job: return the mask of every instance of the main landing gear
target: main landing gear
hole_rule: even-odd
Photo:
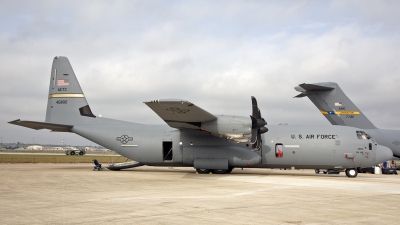
[[[346,176],[350,178],[354,178],[357,177],[358,173],[357,169],[353,168],[348,168],[350,169],[346,169],[345,172]],[[339,174],[340,172],[341,171],[331,169],[325,170],[315,169],[315,173],[318,174],[321,172],[323,172],[325,174]]]
[[[196,169],[196,171],[200,174],[210,174],[208,173],[223,174],[230,173],[233,169],[234,168],[230,168],[226,170],[224,169]]]
[[[345,172],[347,177],[351,178],[355,178],[358,174],[358,173],[357,169],[351,168],[353,169],[346,169]]]

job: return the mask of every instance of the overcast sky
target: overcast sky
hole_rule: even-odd
[[[156,99],[175,98],[188,100],[211,113],[247,116],[251,114],[251,95],[256,96],[263,116],[269,124],[287,123],[292,124],[330,125],[308,98],[293,99],[298,93],[293,88],[301,83],[336,81],[348,96],[378,128],[400,129],[400,62],[400,1],[148,1],[11,1],[1,0],[0,6],[0,134],[3,142],[46,143],[61,144],[62,140],[71,145],[95,145],[72,133],[52,133],[47,130],[36,131],[6,123],[14,119],[44,121],[45,117],[52,60],[56,56],[68,56],[94,114],[105,117],[147,124],[166,124],[142,102]]]

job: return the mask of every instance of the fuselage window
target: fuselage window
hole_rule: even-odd
[[[275,147],[275,156],[278,158],[282,158],[283,156],[283,144],[279,143],[277,143]]]

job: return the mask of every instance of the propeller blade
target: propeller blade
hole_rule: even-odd
[[[261,150],[262,146],[262,143],[261,136],[259,133],[257,136],[257,141],[253,144],[252,145],[252,149],[257,151]]]
[[[260,134],[265,133],[268,131],[268,128],[264,127],[262,127],[258,129],[258,133]]]
[[[259,110],[256,98],[253,96],[251,96],[252,104],[252,116],[253,116],[258,119],[262,118],[261,117],[260,110]]]
[[[266,121],[262,119],[258,119],[257,122],[258,127],[260,128],[265,126],[266,125]]]
[[[253,144],[257,142],[257,136],[258,138],[257,134],[257,132],[258,134],[257,129],[253,129],[252,132],[251,141],[250,139],[250,144]]]
[[[252,129],[254,129],[262,127],[266,125],[266,121],[262,118],[261,119],[257,119],[257,118],[251,115],[250,115],[252,122]]]
[[[269,130],[265,126],[267,123],[264,118],[261,117],[261,112],[258,106],[256,98],[253,96],[251,96],[252,104],[252,115],[250,115],[250,117],[252,121],[252,133],[250,143],[252,145],[252,149],[257,151],[261,150],[262,146],[262,141],[261,134],[262,134],[268,131]]]

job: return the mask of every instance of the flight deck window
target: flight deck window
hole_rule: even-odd
[[[360,139],[367,140],[372,138],[368,135],[368,134],[363,131],[356,131],[357,138]]]
[[[283,156],[283,145],[279,143],[277,143],[275,147],[275,156],[278,158],[282,158]]]

